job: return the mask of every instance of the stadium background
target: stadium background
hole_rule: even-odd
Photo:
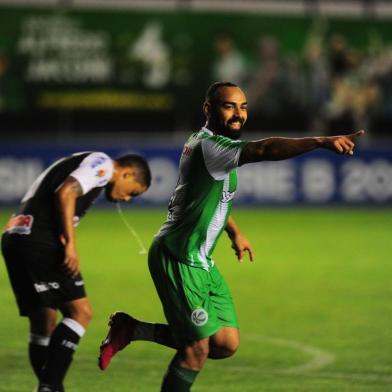
[[[259,261],[253,266],[236,266],[225,238],[215,253],[234,293],[242,322],[243,346],[235,359],[208,365],[194,391],[392,390],[391,302],[392,162],[392,1],[322,1],[146,0],[0,1],[0,200],[2,225],[35,177],[54,160],[73,151],[102,150],[114,157],[130,150],[147,156],[153,172],[153,187],[139,200],[124,208],[126,219],[137,229],[146,247],[164,218],[166,206],[176,181],[178,158],[187,134],[203,125],[201,105],[206,87],[215,80],[226,79],[239,83],[248,94],[250,118],[243,138],[252,139],[277,135],[297,137],[318,134],[327,135],[361,129],[367,130],[352,159],[318,151],[289,161],[259,164],[242,168],[234,215],[255,246]],[[143,343],[124,353],[107,376],[95,373],[96,344],[101,338],[108,312],[121,307],[143,318],[162,320],[160,307],[149,279],[143,256],[113,207],[101,201],[89,213],[79,230],[83,267],[96,317],[79,351],[67,385],[71,391],[156,391],[170,353]],[[17,315],[4,267],[0,266],[1,313],[0,391],[32,390],[34,382],[25,357],[26,325]]]

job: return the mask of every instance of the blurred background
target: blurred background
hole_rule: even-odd
[[[235,202],[234,217],[255,248],[257,263],[237,265],[226,235],[213,253],[233,293],[241,322],[242,348],[231,361],[212,362],[199,377],[195,389],[200,392],[277,391],[392,391],[391,364],[392,260],[392,0],[0,0],[0,228],[38,175],[56,159],[77,151],[103,151],[114,157],[133,151],[147,157],[153,174],[152,188],[129,205],[124,214],[147,248],[166,216],[166,207],[177,181],[178,163],[182,147],[189,135],[204,125],[202,105],[207,87],[216,80],[228,80],[239,84],[248,95],[249,119],[244,130],[244,140],[281,136],[296,137],[339,134],[366,129],[352,158],[318,150],[286,161],[241,166]],[[107,374],[96,373],[97,346],[106,332],[107,315],[120,308],[142,319],[160,321],[165,320],[138,243],[112,208],[93,208],[78,230],[78,242],[88,291],[94,310],[94,321],[76,356],[65,387],[75,392],[110,391],[156,392],[171,353],[162,347],[140,343],[124,351]],[[25,352],[26,322],[18,317],[4,266],[0,261],[0,342],[1,392],[32,391],[35,383]]]
[[[102,150],[114,157],[127,152],[141,153],[149,159],[154,176],[152,188],[135,204],[166,206],[177,179],[177,166],[181,148],[189,133],[199,129],[204,123],[201,107],[207,87],[216,80],[228,80],[239,84],[247,94],[249,105],[249,118],[243,138],[253,139],[277,135],[286,136],[331,135],[366,129],[366,135],[360,140],[357,155],[350,159],[319,151],[287,161],[242,167],[237,202],[248,205],[315,205],[336,204],[370,206],[392,204],[392,1],[364,0],[277,0],[273,1],[251,0],[0,0],[0,206],[16,204],[39,173],[55,159],[75,151]]]

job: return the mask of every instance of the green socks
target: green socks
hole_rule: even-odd
[[[186,392],[190,391],[191,387],[195,380],[199,372],[189,369],[181,367],[177,362],[175,357],[170,364],[166,373],[163,380],[161,388],[161,392]]]
[[[172,348],[177,348],[177,345],[172,336],[170,328],[167,324],[151,323],[140,321],[138,319],[132,336],[133,341],[139,340],[150,341]]]

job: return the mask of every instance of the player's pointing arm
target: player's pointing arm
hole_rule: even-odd
[[[270,161],[287,159],[318,148],[325,148],[343,154],[353,155],[353,151],[355,146],[355,139],[364,134],[363,130],[347,135],[324,137],[287,138],[281,137],[273,137],[247,143],[243,149],[239,161],[239,165],[266,160]]]

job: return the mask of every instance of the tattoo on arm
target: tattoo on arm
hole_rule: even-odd
[[[71,184],[71,185],[70,189],[77,194],[78,197],[81,196],[83,192],[81,186],[77,180],[73,180]]]

